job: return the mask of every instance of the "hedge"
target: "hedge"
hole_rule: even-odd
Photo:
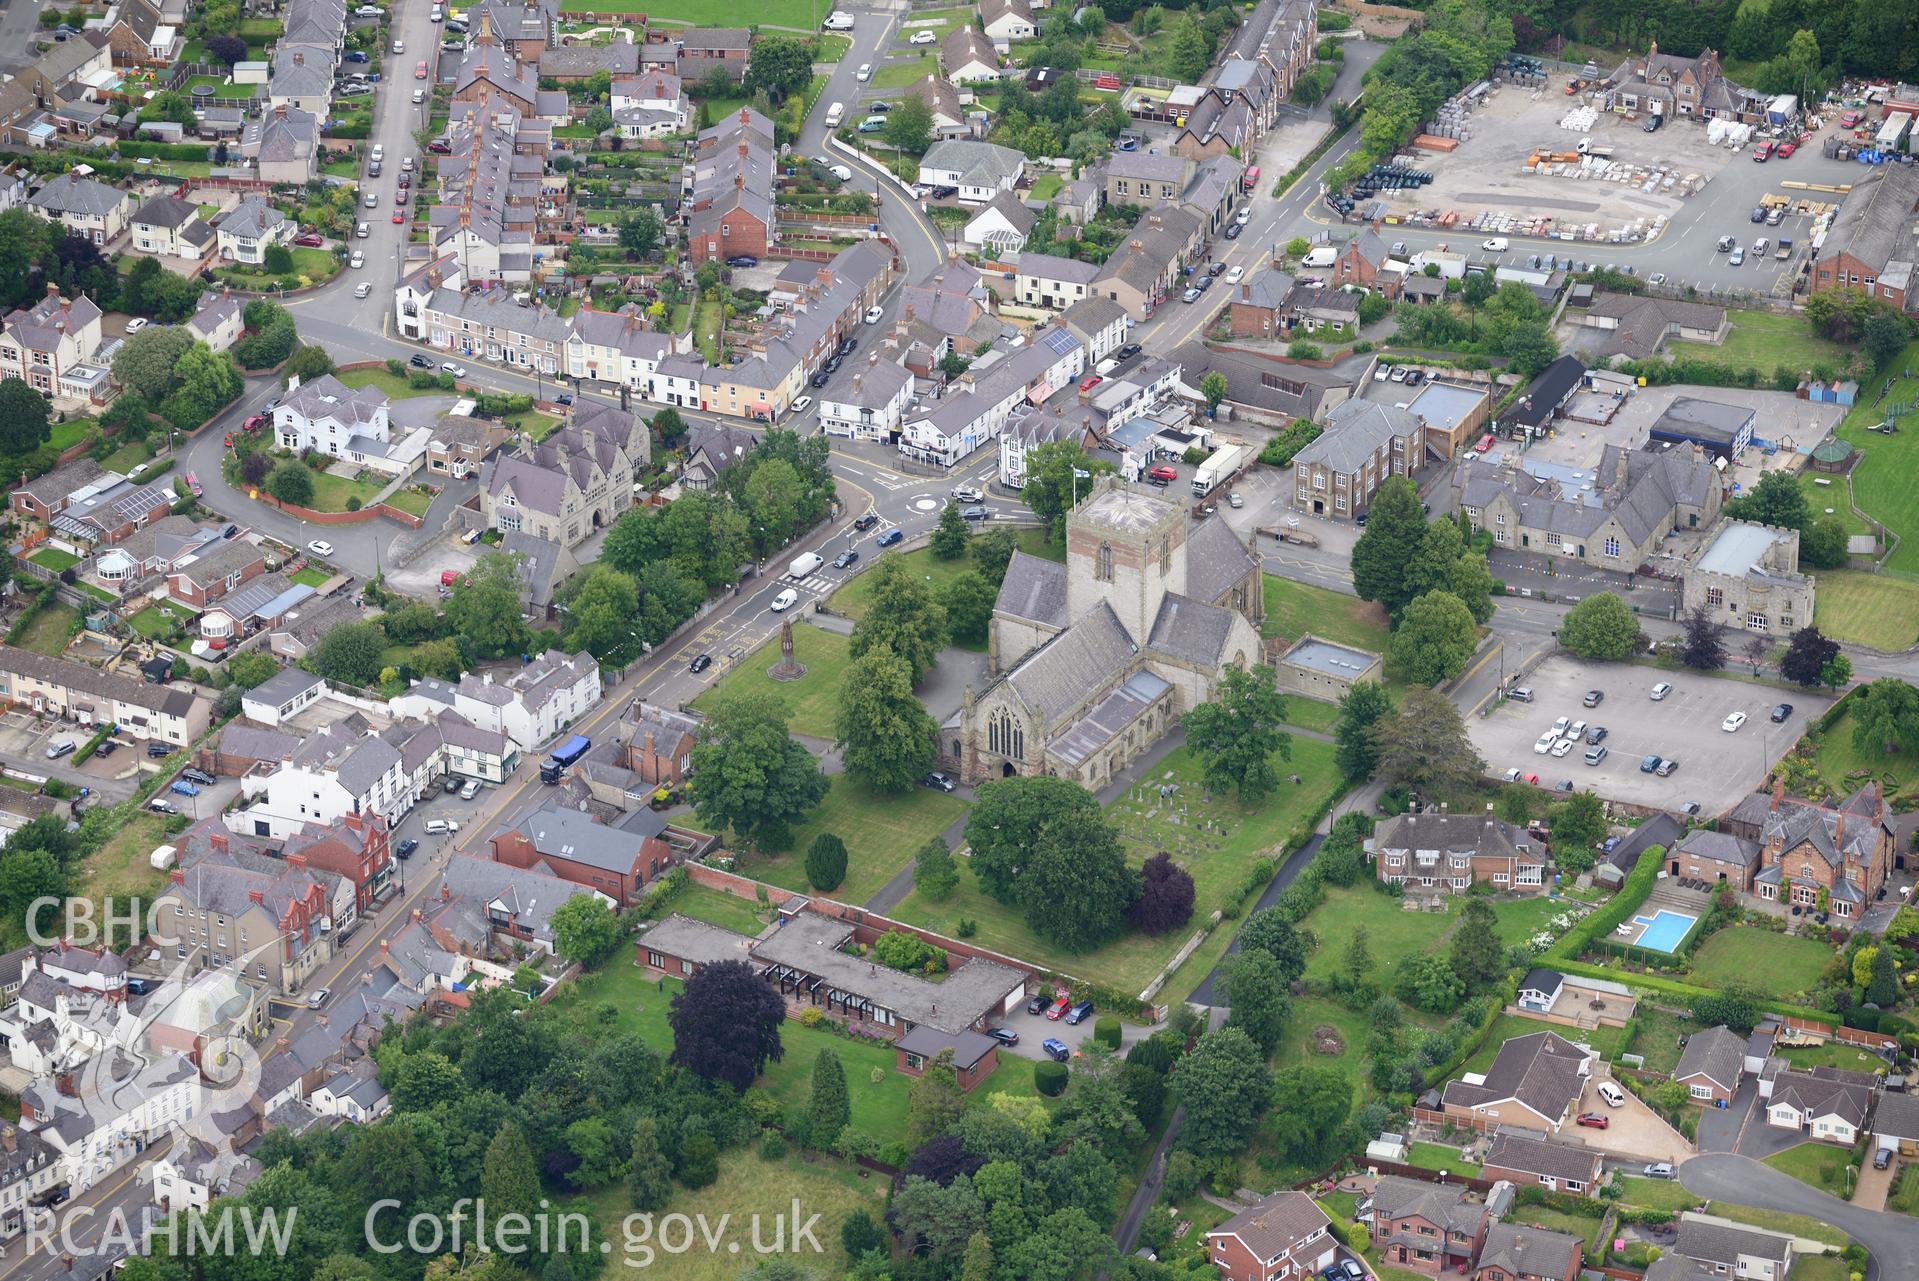
[[[1122,1027],[1118,1016],[1106,1014],[1096,1018],[1093,1035],[1095,1040],[1104,1043],[1110,1050],[1119,1051],[1122,1043]]]
[[[98,749],[118,727],[110,722],[103,726],[79,748],[75,755],[75,766],[93,756]]]
[[[1865,683],[1855,684],[1814,722],[1814,729],[1822,733],[1830,730],[1842,719],[1848,710],[1847,705],[1854,695],[1865,688]]]
[[[167,143],[131,140],[118,142],[116,149],[122,157],[206,161],[210,158],[210,144]]]
[[[1047,1097],[1057,1097],[1063,1093],[1067,1085],[1068,1071],[1065,1065],[1052,1060],[1046,1060],[1037,1064],[1034,1070],[1035,1086],[1039,1093]]]
[[[1665,846],[1653,845],[1642,851],[1634,868],[1621,888],[1607,904],[1578,923],[1542,954],[1542,960],[1555,962],[1576,958],[1600,935],[1609,935],[1642,905],[1651,892],[1664,858]]]
[[[1451,1058],[1420,1074],[1422,1083],[1428,1085],[1446,1080],[1462,1069],[1466,1061],[1481,1048],[1495,1023],[1504,1012],[1504,1007],[1516,999],[1517,979],[1509,974],[1500,988],[1490,994],[1494,998],[1487,1001],[1487,1011],[1480,1024],[1471,1036],[1460,1038]]]

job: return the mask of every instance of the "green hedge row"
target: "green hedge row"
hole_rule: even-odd
[[[134,140],[118,142],[116,149],[122,157],[208,161],[211,149],[209,144],[168,143]]]
[[[1665,846],[1653,845],[1642,851],[1635,866],[1622,887],[1606,905],[1579,922],[1542,955],[1542,961],[1555,962],[1577,958],[1598,937],[1610,934],[1642,905],[1651,892],[1664,858]]]

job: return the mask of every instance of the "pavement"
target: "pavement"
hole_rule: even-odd
[[[1862,1244],[1872,1256],[1876,1278],[1911,1278],[1919,1275],[1919,1220],[1904,1215],[1872,1210],[1844,1202],[1757,1161],[1741,1155],[1711,1154],[1696,1156],[1679,1167],[1680,1183],[1696,1195],[1762,1208],[1807,1215],[1838,1228]]]

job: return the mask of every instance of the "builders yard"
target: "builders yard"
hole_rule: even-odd
[[[1768,713],[1784,697],[1772,687],[1639,665],[1588,665],[1566,657],[1548,660],[1520,682],[1535,693],[1532,703],[1505,701],[1484,717],[1467,721],[1472,741],[1494,776],[1516,767],[1524,774],[1538,774],[1542,788],[1552,789],[1563,780],[1607,799],[1676,810],[1687,801],[1697,801],[1706,814],[1721,814],[1760,786],[1772,762],[1829,706],[1832,699],[1800,691],[1789,696],[1795,711],[1783,725],[1771,724]],[[1534,753],[1535,741],[1561,716],[1608,728],[1606,758],[1594,767],[1586,764],[1583,738],[1564,758]],[[1647,755],[1677,759],[1679,766],[1668,778],[1640,771]],[[1745,711],[1749,719],[1736,733],[1725,733],[1720,723],[1734,711]],[[1605,698],[1596,709],[1581,706],[1586,690],[1602,689]],[[1650,699],[1651,687],[1662,681],[1674,686],[1660,702]]]

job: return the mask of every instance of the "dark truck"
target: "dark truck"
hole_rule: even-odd
[[[579,760],[591,746],[590,738],[575,734],[553,752],[543,763],[540,771],[543,782],[557,785],[566,769]]]

